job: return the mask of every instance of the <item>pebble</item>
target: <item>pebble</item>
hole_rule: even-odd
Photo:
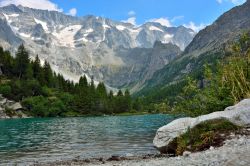
[[[184,158],[185,157],[189,157],[191,153],[192,152],[186,151],[183,153]]]
[[[153,166],[155,165],[160,166],[173,165],[177,166],[196,165],[208,166],[233,165],[250,165],[250,136],[245,136],[247,137],[242,137],[238,138],[236,137],[230,140],[227,140],[223,146],[221,147],[215,148],[211,146],[209,150],[201,152],[193,153],[186,151],[183,153],[183,157],[177,156],[179,157],[165,157],[149,159],[141,160],[117,161],[107,162],[102,165],[107,166],[119,165],[126,166]],[[86,165],[89,166],[93,166],[96,164],[92,163],[94,164]],[[237,143],[242,142],[239,144]],[[231,146],[234,145],[236,146]],[[244,160],[241,159],[243,158]]]
[[[110,158],[111,160],[100,162],[100,161],[91,163],[93,162],[88,163],[88,162],[83,163],[83,165],[90,166],[94,166],[98,165],[105,166],[163,166],[170,165],[179,166],[194,165],[211,166],[230,165],[234,166],[235,165],[239,166],[244,165],[250,165],[250,135],[245,136],[240,136],[240,138],[235,137],[230,140],[225,141],[225,144],[221,147],[215,148],[211,146],[209,150],[201,152],[193,153],[187,152],[189,151],[184,152],[183,156],[171,157],[162,156],[162,157],[140,159],[130,160],[122,160],[122,158],[118,156],[113,156]],[[59,165],[63,166],[72,165],[81,165],[82,163],[74,162],[76,163],[69,163],[65,162]]]

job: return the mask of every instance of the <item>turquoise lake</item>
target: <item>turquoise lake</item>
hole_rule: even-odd
[[[85,159],[83,158],[107,157],[114,155],[128,156],[133,155],[139,155],[157,153],[152,143],[153,139],[158,128],[174,120],[172,116],[159,114],[159,115],[124,116],[96,117],[66,118],[50,118],[40,119],[36,118],[26,119],[0,120],[0,165],[11,164],[25,164],[37,162],[47,162],[61,160],[68,160],[76,158]]]

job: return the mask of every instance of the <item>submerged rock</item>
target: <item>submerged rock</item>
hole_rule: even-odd
[[[231,122],[236,125],[243,126],[250,126],[250,99],[245,99],[236,105],[231,107],[226,108],[224,111],[216,112],[207,115],[203,115],[196,118],[184,118],[178,119],[172,122],[167,125],[160,128],[157,132],[153,142],[154,146],[161,152],[164,153],[172,141],[179,136],[187,132],[187,130],[192,128],[204,122],[212,120],[221,119],[225,119]]]

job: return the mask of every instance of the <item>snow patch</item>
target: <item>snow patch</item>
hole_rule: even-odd
[[[32,36],[30,34],[20,33],[19,34],[19,35],[26,38],[30,38]]]
[[[104,24],[103,27],[105,29],[110,29],[111,27],[106,24]]]
[[[45,40],[43,38],[39,37],[31,37],[32,40]]]
[[[75,41],[81,42],[81,41],[85,42],[89,42],[90,41],[85,38],[81,38]]]
[[[154,31],[158,31],[165,32],[163,30],[155,26],[151,26],[150,25],[149,30]]]
[[[7,16],[11,17],[18,17],[20,15],[18,14],[12,14]]]
[[[4,13],[3,12],[4,17],[5,17],[7,22],[10,23],[11,23],[11,20],[10,20],[8,15]]]
[[[174,36],[175,35],[169,34],[165,34],[164,36],[164,40],[161,42],[165,43],[169,43],[173,41],[172,40]]]
[[[90,33],[94,31],[91,27],[90,29],[88,29],[87,28],[86,33]]]
[[[38,19],[34,18],[34,19],[37,24],[41,24],[43,28],[46,32],[48,32],[48,28],[47,23]]]
[[[126,28],[126,27],[121,25],[117,25],[116,28],[121,31],[125,30]]]
[[[142,28],[137,28],[139,29],[129,29],[130,32],[136,34],[140,33],[141,29]]]
[[[59,44],[59,45],[67,47],[75,48],[74,41],[75,43],[74,37],[78,31],[82,28],[82,25],[72,25],[70,26],[69,26],[65,28],[58,32],[53,32],[52,34],[56,37]]]

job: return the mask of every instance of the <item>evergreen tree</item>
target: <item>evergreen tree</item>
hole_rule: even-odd
[[[110,91],[108,96],[111,101],[114,97],[114,94],[112,90]]]
[[[126,98],[124,100],[126,101],[124,101],[126,105],[125,107],[127,108],[124,108],[128,111],[130,111],[132,106],[131,99],[132,101],[129,90],[127,89],[125,92],[124,98]]]
[[[37,79],[40,74],[41,70],[41,65],[40,60],[37,54],[35,60],[33,63],[33,72],[34,78],[36,78]]]
[[[96,92],[100,97],[106,99],[107,97],[107,91],[104,83],[99,83],[97,87]]]
[[[119,90],[117,94],[117,96],[121,96],[119,97],[123,96],[123,94],[122,90]]]
[[[33,79],[33,70],[32,65],[33,64],[29,63],[26,69],[25,74],[25,79],[29,80]]]
[[[88,82],[86,76],[85,75],[82,77],[80,77],[79,84],[80,88],[81,87],[87,88],[88,84]]]
[[[25,74],[27,70],[28,66],[30,62],[29,57],[29,55],[25,48],[23,44],[19,46],[18,51],[16,55],[16,71],[18,75],[18,78],[21,79]]]
[[[46,61],[45,61],[43,69],[44,71],[44,77],[46,84],[48,87],[52,87],[53,83],[53,73],[49,63]]]

